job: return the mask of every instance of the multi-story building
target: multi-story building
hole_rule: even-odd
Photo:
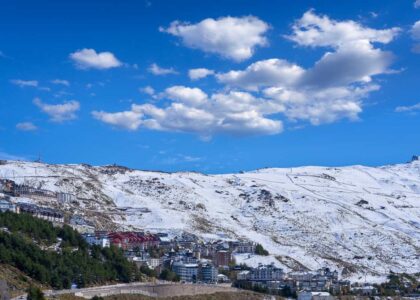
[[[53,222],[62,223],[64,222],[64,215],[60,212],[56,210],[50,208],[37,206],[37,205],[26,203],[18,203],[17,205],[20,212],[23,213],[27,213],[32,215],[35,217],[49,221]]]
[[[95,245],[99,246],[103,248],[106,247],[110,247],[110,241],[107,235],[98,234],[94,233],[95,234],[90,233],[86,233],[82,235],[86,241],[89,245]]]
[[[325,277],[334,281],[337,281],[338,279],[338,271],[335,270],[333,271],[326,267],[324,268],[322,268],[317,271],[317,274],[321,276],[325,276]]]
[[[159,236],[150,234],[146,234],[139,232],[111,232],[108,236],[112,244],[117,247],[121,248],[124,250],[136,250],[134,249],[143,250],[148,249],[154,247],[159,247]]]
[[[95,228],[94,224],[86,220],[81,216],[77,215],[73,215],[70,219],[69,224],[72,228],[76,230],[80,233],[94,233],[95,229]]]
[[[210,283],[216,283],[218,279],[218,269],[214,266],[211,264],[201,264],[200,267],[199,272],[200,270],[200,278],[203,282]]]
[[[250,279],[250,271],[248,270],[243,270],[245,271],[241,271],[237,273],[237,280],[240,281],[245,281]]]
[[[174,262],[172,265],[172,270],[179,276],[181,281],[192,282],[196,282],[198,277],[198,264],[186,264],[182,262]]]
[[[4,198],[5,199],[0,199],[0,212],[4,212],[8,211],[16,213],[19,213],[19,210],[17,206],[9,201],[8,199]]]
[[[48,190],[36,188],[34,187],[22,184],[18,184],[14,186],[13,194],[16,196],[26,196],[30,198],[41,200],[46,200],[57,199],[57,193]]]
[[[60,204],[70,203],[71,202],[75,200],[76,200],[76,196],[72,194],[68,193],[59,192],[58,194],[57,192],[57,199]]]
[[[283,279],[284,277],[284,273],[282,269],[280,268],[275,267],[274,264],[270,264],[272,265],[260,265],[256,268],[253,268],[250,273],[250,280],[253,281],[278,281]]]
[[[338,281],[338,271],[332,271],[328,268],[323,268],[313,272],[292,272],[288,274],[289,278],[296,282],[296,286],[301,290],[314,291],[326,291],[333,287],[333,283]]]
[[[298,300],[333,300],[334,298],[327,292],[317,292],[303,291],[298,293]]]
[[[232,256],[230,251],[226,250],[219,250],[215,253],[214,258],[214,262],[217,267],[223,267],[227,266],[231,263],[232,259]]]
[[[242,281],[247,280],[255,282],[280,281],[283,281],[285,274],[281,268],[278,268],[273,265],[275,264],[265,265],[261,265],[261,263],[258,267],[248,270],[242,271],[237,274],[237,280],[238,280]]]
[[[256,247],[255,243],[251,242],[237,242],[234,246],[236,253],[255,253],[255,247]]]

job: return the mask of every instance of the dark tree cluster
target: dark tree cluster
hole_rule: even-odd
[[[268,256],[269,254],[269,253],[266,249],[265,250],[261,244],[257,244],[255,249],[255,253],[258,255]]]
[[[121,250],[113,247],[109,248],[101,248],[97,246],[88,246],[83,237],[69,226],[55,227],[50,223],[24,214],[8,213],[0,213],[0,227],[7,227],[9,231],[0,231],[0,262],[14,266],[27,275],[43,284],[47,284],[57,289],[70,288],[72,284],[76,284],[80,287],[111,282],[128,282],[140,279],[140,273],[135,266],[126,259]],[[58,237],[62,239],[61,244],[61,251],[43,250],[38,245],[56,243]]]

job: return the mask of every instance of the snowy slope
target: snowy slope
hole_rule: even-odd
[[[265,169],[238,174],[218,175],[207,175],[196,173],[170,173],[141,171],[112,166],[96,167],[85,165],[51,165],[29,162],[8,161],[0,164],[0,177],[54,191],[61,191],[76,194],[80,200],[60,208],[68,212],[86,215],[103,228],[145,228],[150,230],[175,232],[183,230],[207,238],[227,237],[232,238],[246,238],[262,244],[272,255],[263,262],[273,261],[287,269],[313,269],[328,266],[342,270],[344,277],[355,279],[367,276],[383,276],[391,270],[398,272],[420,273],[420,162],[378,167],[353,166],[336,168],[318,167],[304,167],[289,169]],[[258,263],[260,258],[240,256],[236,259],[252,265]],[[54,200],[46,203],[40,203],[58,207]]]

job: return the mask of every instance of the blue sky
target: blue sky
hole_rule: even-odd
[[[199,1],[67,1],[16,1],[2,1],[0,14],[0,159],[36,159],[40,155],[43,161],[51,163],[87,163],[98,165],[115,163],[135,168],[171,171],[193,170],[211,173],[223,173],[267,167],[284,167],[304,165],[343,165],[356,164],[377,165],[407,161],[412,155],[420,152],[420,99],[418,91],[420,68],[420,10],[420,1],[339,1],[300,1],[293,5],[288,1]]]

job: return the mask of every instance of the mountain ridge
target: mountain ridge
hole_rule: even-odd
[[[307,166],[288,168],[267,168],[246,172],[214,175],[191,172],[168,173],[164,172],[135,170],[120,166],[56,165],[16,161],[4,161],[0,166],[0,178],[7,178],[17,182],[50,190],[76,194],[78,201],[60,206],[52,201],[30,200],[36,203],[61,209],[69,214],[77,214],[95,222],[99,229],[144,229],[152,231],[164,231],[174,235],[184,231],[206,239],[236,238],[251,240],[262,244],[271,254],[268,258],[237,256],[237,261],[252,264],[273,262],[289,270],[304,268],[311,269],[326,266],[342,270],[343,276],[356,279],[365,276],[383,277],[391,271],[412,273],[420,271],[419,261],[420,245],[420,161],[371,168],[364,166],[327,167]]]

